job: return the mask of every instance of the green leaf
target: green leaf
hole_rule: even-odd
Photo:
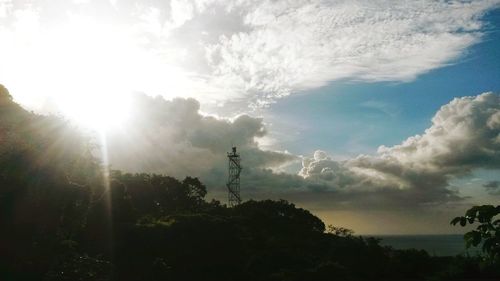
[[[469,223],[473,223],[476,217],[478,210],[481,207],[477,206],[475,206],[467,210],[465,215],[466,217],[469,221]]]
[[[481,241],[481,233],[476,231],[472,231],[472,245],[475,246],[479,245]]]
[[[452,225],[456,225],[461,219],[461,217],[456,217],[449,223]]]
[[[465,217],[460,217],[460,224],[462,227],[466,225],[467,223],[467,221]]]
[[[489,227],[489,226],[485,224],[480,224],[482,225],[479,225],[476,229],[479,231],[484,233],[488,231]]]
[[[481,236],[479,232],[475,231],[470,231],[472,232],[468,232],[464,235],[464,239],[466,243],[466,247],[469,248],[472,246],[476,246],[480,243],[481,239]]]
[[[477,217],[480,223],[481,222],[482,223],[491,221],[491,219],[497,214],[497,208],[491,205],[483,205],[478,208]]]
[[[469,209],[463,217],[456,217],[449,223],[455,226],[458,222],[462,226],[469,224],[479,223],[475,230],[466,233],[464,236],[465,243],[467,248],[474,246],[478,246],[482,244],[482,251],[487,254],[489,259],[496,259],[497,256],[500,256],[500,219],[497,217],[500,213],[500,206],[486,205],[476,206]]]
[[[491,239],[487,239],[489,240],[485,240],[482,247],[483,252],[489,253],[488,254],[492,252],[493,240]]]

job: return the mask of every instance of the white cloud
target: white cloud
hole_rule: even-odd
[[[9,14],[12,7],[12,1],[10,0],[0,0],[0,19],[4,18],[5,17]]]
[[[411,137],[401,143],[392,147],[381,146],[376,155],[361,155],[355,158],[344,161],[335,161],[324,155],[324,152],[316,152],[313,159],[305,159],[300,174],[306,179],[318,182],[326,186],[331,190],[340,190],[358,192],[380,191],[384,194],[391,190],[389,194],[407,194],[412,196],[412,203],[438,202],[457,199],[457,194],[450,187],[450,180],[468,175],[476,169],[483,169],[500,170],[500,143],[496,141],[500,133],[500,127],[496,121],[500,113],[500,95],[489,93],[485,93],[478,96],[457,98],[442,107],[435,115],[432,120],[432,126],[426,130],[424,134]]]
[[[485,93],[475,97],[456,98],[441,108],[432,119],[432,126],[426,130],[424,134],[409,138],[400,145],[389,148],[383,146],[379,148],[379,154],[386,159],[391,158],[401,163],[417,168],[424,168],[443,171],[447,171],[455,173],[469,170],[478,167],[498,169],[500,165],[500,144],[495,141],[500,132],[498,118],[500,114],[500,96],[492,93]]]
[[[171,8],[171,17],[173,25],[173,27],[177,27],[181,26],[187,21],[191,19],[194,15],[194,8],[193,4],[188,1],[173,0],[170,2]]]
[[[262,93],[257,99],[268,101],[295,91],[323,86],[331,80],[346,79],[373,81],[409,81],[421,74],[450,63],[462,55],[465,49],[480,40],[482,23],[480,17],[485,11],[496,5],[498,1],[450,2],[422,1],[307,1],[254,1],[247,5],[243,4],[238,12],[243,13],[247,30],[222,36],[220,41],[208,48],[217,79],[230,80],[245,92],[253,94]]]
[[[90,65],[96,69],[107,69],[115,79],[129,83],[122,88],[106,92],[141,91],[152,95],[161,94],[171,98],[172,93],[184,97],[195,97],[206,107],[215,110],[222,102],[246,111],[248,105],[261,106],[294,92],[322,86],[332,81],[342,79],[369,81],[409,81],[421,74],[451,63],[466,53],[467,48],[481,40],[484,22],[481,15],[499,5],[497,0],[459,1],[323,1],[319,0],[275,1],[217,1],[213,0],[167,1],[147,0],[89,1],[83,5],[68,1],[54,5],[44,1],[27,4],[1,0],[0,13],[3,17],[0,26],[0,74],[4,83],[18,95],[26,97],[23,101],[58,92],[57,96],[67,95],[75,89],[60,86],[52,77],[77,72]],[[65,58],[58,59],[59,48],[69,45],[76,58],[90,57],[113,58],[96,61],[88,60],[68,64]],[[95,84],[98,78],[80,76],[71,78],[75,84]],[[27,88],[26,83],[14,77],[37,80],[37,88]],[[112,46],[118,45],[117,52],[104,49],[86,48],[93,45]],[[46,67],[57,68],[62,64],[65,72],[38,71]],[[86,23],[75,28],[74,18],[86,19]],[[48,65],[43,59],[25,60],[31,58],[53,58]],[[86,44],[71,44],[82,37]],[[117,83],[108,83],[111,88]]]
[[[469,175],[475,170],[481,169],[500,170],[500,144],[495,140],[500,134],[497,117],[500,111],[500,94],[486,93],[477,96],[458,98],[443,106],[435,115],[430,126],[423,134],[410,137],[398,145],[387,147],[381,146],[376,155],[364,155],[341,161],[333,158],[323,151],[316,151],[311,158],[303,157],[301,170],[298,174],[282,173],[282,167],[297,161],[298,157],[288,153],[261,150],[256,140],[268,134],[262,119],[243,115],[232,120],[200,115],[199,104],[195,99],[175,99],[171,101],[140,95],[136,97],[133,121],[126,130],[108,136],[109,159],[113,167],[130,171],[144,171],[164,173],[178,177],[197,176],[207,183],[213,195],[223,191],[227,173],[226,153],[232,145],[237,145],[243,159],[242,189],[247,197],[257,198],[270,196],[290,198],[301,202],[318,200],[324,204],[340,203],[345,207],[365,204],[375,208],[414,206],[452,202],[463,199],[452,185],[453,180]]]

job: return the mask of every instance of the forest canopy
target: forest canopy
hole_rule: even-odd
[[[93,157],[94,143],[70,122],[59,117],[38,115],[25,110],[15,103],[6,88],[0,85],[0,230],[0,279],[5,280],[430,280],[453,280],[457,277],[498,277],[499,271],[492,260],[485,266],[481,257],[433,257],[421,250],[396,250],[389,247],[382,247],[377,239],[356,237],[351,230],[331,226],[327,228],[321,220],[309,212],[283,200],[247,201],[231,209],[217,200],[206,201],[207,188],[198,178],[188,177],[181,180],[166,175],[142,173],[132,174],[110,169]]]

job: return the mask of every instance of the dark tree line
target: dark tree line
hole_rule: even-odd
[[[326,230],[324,223],[309,212],[285,201],[249,201],[231,209],[217,201],[206,201],[207,188],[196,178],[188,177],[182,180],[163,175],[123,173],[119,171],[103,172],[102,166],[92,155],[93,144],[68,122],[60,118],[37,115],[26,111],[13,102],[7,90],[0,84],[0,280],[231,280],[432,280],[456,280],[472,276],[498,277],[499,272],[481,266],[481,258],[430,257],[425,251],[411,250],[397,250],[380,246],[378,240],[355,237],[352,232],[344,228],[332,227]]]

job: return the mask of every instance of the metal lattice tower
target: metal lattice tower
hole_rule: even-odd
[[[227,184],[228,192],[228,202],[230,207],[236,206],[241,203],[240,188],[240,175],[242,168],[240,164],[240,155],[236,152],[236,147],[232,147],[232,153],[226,153],[229,161],[228,170],[229,172]]]

